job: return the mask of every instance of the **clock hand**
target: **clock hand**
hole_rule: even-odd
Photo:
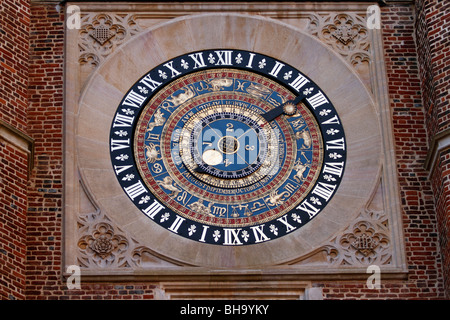
[[[282,114],[292,115],[296,113],[298,103],[300,103],[304,96],[302,95],[298,95],[295,99],[287,101],[286,102],[271,110],[262,115],[262,116],[265,120],[269,122],[273,120]]]
[[[198,166],[194,168],[194,171],[201,174],[209,173],[201,167],[197,165]]]

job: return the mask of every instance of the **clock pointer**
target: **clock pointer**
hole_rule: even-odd
[[[297,105],[302,101],[304,97],[303,95],[298,95],[294,100],[290,100],[269,111],[264,114],[261,115],[265,120],[269,122],[273,120],[279,116],[283,114],[290,115],[294,115],[297,111]]]

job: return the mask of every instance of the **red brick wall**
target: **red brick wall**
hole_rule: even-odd
[[[31,4],[31,12],[29,86],[28,131],[31,137],[35,139],[35,167],[32,172],[28,189],[27,252],[27,263],[26,267],[27,283],[27,298],[50,298],[61,285],[62,243],[62,204],[63,126],[63,43],[64,39],[63,22],[63,15],[55,11],[55,5],[47,5]]]
[[[416,0],[417,20],[416,36],[418,51],[424,106],[427,113],[426,122],[430,147],[435,136],[450,128],[450,78],[450,2],[434,0]],[[439,241],[442,253],[444,278],[447,297],[450,297],[450,245],[448,241],[450,234],[450,171],[449,150],[443,150],[438,156],[431,177],[436,206],[436,212],[439,234]]]
[[[418,55],[421,62],[421,70],[431,69],[431,72],[423,74],[423,80],[424,86],[422,87],[424,94],[431,97],[425,102],[430,117],[428,117],[428,128],[430,132],[430,139],[436,134],[445,129],[450,127],[450,107],[448,103],[450,96],[449,86],[450,78],[450,2],[437,0],[417,0],[416,5],[418,18],[416,22],[424,27],[417,30],[418,43],[419,47],[429,47],[429,49],[424,51],[418,51]]]
[[[439,241],[443,263],[444,283],[447,297],[450,297],[450,245],[449,241],[450,237],[450,221],[449,217],[450,207],[450,150],[448,149],[442,152],[436,162],[432,177],[432,183],[434,191],[436,207],[437,223],[439,234]]]
[[[398,172],[402,203],[406,251],[408,264],[410,273],[408,287],[410,291],[407,296],[414,295],[418,298],[435,296],[443,297],[441,266],[433,194],[431,185],[427,178],[428,174],[423,167],[428,150],[425,120],[426,112],[422,103],[421,86],[414,31],[415,23],[415,12],[413,7],[398,5],[385,8],[382,15],[384,24],[382,28],[384,39],[386,63],[393,120]]]
[[[2,0],[0,7],[0,118],[20,130],[26,133],[27,114],[26,116],[27,104],[28,56],[29,50],[28,37],[29,33],[30,19],[29,1],[23,0]]]
[[[27,184],[27,169],[28,161],[26,153],[8,142],[0,138],[0,299],[23,299],[25,295],[25,261],[26,247],[25,242],[26,232],[25,228],[26,224],[26,218],[27,196],[26,192]]]
[[[25,239],[27,196],[26,192],[27,182],[27,168],[28,164],[27,153],[17,147],[9,141],[0,138],[0,299],[23,299],[25,295],[25,254],[26,250]],[[27,109],[28,45],[28,39],[30,20],[30,13],[28,1],[22,1],[2,0],[0,7],[0,120],[26,133],[27,119],[26,113]]]
[[[329,299],[365,299],[369,298],[382,299],[433,299],[445,297],[439,241],[440,237],[437,222],[432,185],[428,179],[428,172],[423,168],[428,151],[426,118],[427,116],[422,99],[415,30],[415,11],[412,6],[399,4],[382,7],[382,29],[390,102],[392,111],[398,174],[405,240],[405,247],[409,272],[407,281],[384,281],[381,273],[381,289],[369,290],[364,281],[354,282],[339,282],[315,284],[322,287],[325,297]],[[422,69],[422,75],[430,71],[427,65],[427,69]],[[427,43],[422,43],[420,49],[426,47]],[[428,59],[422,58],[420,61],[425,63]]]
[[[0,97],[2,103],[0,117],[20,129],[27,130],[28,134],[35,139],[35,165],[28,183],[28,191],[24,193],[26,181],[24,174],[15,177],[14,185],[19,189],[15,191],[5,183],[13,173],[9,169],[16,166],[16,172],[24,172],[23,154],[0,142],[0,153],[7,155],[0,159],[1,188],[11,188],[8,194],[0,193],[0,234],[2,241],[0,255],[0,297],[6,299],[16,298],[43,299],[153,299],[154,283],[83,283],[80,290],[69,290],[61,277],[63,241],[62,217],[63,155],[63,50],[64,44],[63,13],[56,12],[55,6],[32,3],[31,8],[31,27],[29,34],[29,65],[27,55],[18,48],[17,56],[25,58],[18,64],[19,58],[10,55],[2,46],[12,46],[12,41],[0,41],[0,63],[7,61],[17,73],[0,67],[0,72],[10,72],[7,81],[1,81],[0,90],[7,90]],[[427,129],[431,127],[433,113],[428,112],[428,105],[422,101],[421,77],[428,72],[419,72],[419,67],[427,60],[416,53],[414,9],[409,6],[397,5],[382,8],[382,30],[385,43],[386,63],[392,111],[404,225],[406,254],[410,273],[407,280],[384,280],[381,274],[381,290],[369,290],[365,280],[322,282],[313,285],[322,287],[326,299],[392,298],[397,299],[424,298],[444,298],[442,264],[439,243],[448,249],[442,231],[437,228],[437,224],[449,231],[448,219],[442,219],[445,215],[435,216],[433,189],[423,165],[428,149]],[[433,184],[441,184],[441,189],[449,193],[448,179],[443,183],[441,176],[450,174],[449,153],[441,157],[439,174]],[[26,86],[26,81],[18,74],[26,75],[25,65],[29,70],[28,96],[12,95],[9,85],[14,80],[21,86]],[[443,210],[447,209],[448,194],[441,191],[436,199],[436,205]],[[27,31],[28,21],[23,13],[23,24],[14,28]],[[6,103],[18,109],[17,114],[4,107]],[[431,51],[437,46],[431,40],[429,47]],[[437,64],[438,56],[428,59]],[[443,94],[436,86],[436,97]],[[2,23],[0,37],[5,37]],[[5,4],[11,6],[12,1],[4,0]],[[12,236],[17,237],[8,241],[2,240]],[[8,221],[3,222],[2,217],[9,217]],[[28,48],[25,40],[21,46]],[[25,206],[27,218],[26,224],[24,214]],[[26,41],[26,31],[22,35]],[[2,13],[0,19],[6,19]],[[26,237],[26,249],[23,242]]]
[[[64,8],[59,14],[55,9],[55,4],[45,5],[33,3],[31,7],[31,19],[30,42],[28,130],[29,134],[35,141],[35,165],[30,178],[28,190],[28,205],[26,231],[27,248],[26,259],[26,299],[153,299],[154,284],[124,283],[109,284],[99,283],[82,283],[80,290],[69,290],[62,279],[63,221],[63,181],[63,72],[64,50]]]

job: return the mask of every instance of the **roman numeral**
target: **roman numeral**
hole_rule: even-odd
[[[232,52],[234,51],[215,51],[218,57],[218,63],[217,61],[216,65],[232,65],[231,60],[232,62]]]
[[[321,91],[318,92],[318,93],[311,97],[306,99],[309,103],[313,109],[315,109],[320,106],[326,103],[328,103],[328,101]]]
[[[203,230],[201,238],[198,240],[201,242],[205,242],[205,238],[206,236],[207,230],[209,227],[210,226],[203,225]]]
[[[301,88],[306,84],[310,82],[309,80],[299,73],[298,76],[293,82],[289,83],[289,85],[295,89],[295,90],[300,91]]]
[[[268,73],[275,77],[278,77],[278,74],[279,72],[285,64],[281,63],[277,61],[276,60],[275,65],[271,71]]]
[[[203,54],[201,51],[200,53],[190,54],[189,57],[191,57],[195,64],[193,68],[194,69],[200,68],[202,67],[206,67],[206,65],[203,58]]]
[[[119,140],[111,139],[111,151],[114,151],[122,149],[127,148],[130,146],[130,139],[123,140]]]
[[[132,117],[124,115],[118,114],[117,114],[114,120],[113,127],[131,127],[132,124],[134,120],[134,116]]]
[[[178,233],[178,230],[181,225],[185,219],[180,216],[177,215],[175,220],[172,224],[168,229],[174,232],[174,233]]]
[[[300,204],[296,209],[299,210],[301,210],[307,213],[308,213],[310,219],[316,215],[320,210],[312,205],[307,201],[306,200]]]
[[[154,91],[157,87],[161,85],[162,83],[156,81],[151,78],[150,74],[147,74],[144,78],[139,81],[139,83],[141,83],[148,87],[151,91]]]
[[[340,124],[339,120],[337,116],[336,114],[335,116],[321,123],[324,124]]]
[[[117,175],[118,175],[122,172],[129,169],[129,168],[133,167],[132,165],[128,165],[120,166],[114,165],[115,170],[116,174]]]
[[[253,232],[255,239],[255,243],[256,243],[267,241],[271,239],[265,235],[263,231],[264,225],[265,224],[257,226],[251,227],[250,227],[253,231]]]
[[[154,201],[150,206],[143,210],[143,211],[146,215],[152,219],[154,219],[155,215],[160,211],[165,208],[165,207],[161,205],[158,201],[154,200]]]
[[[137,108],[141,107],[146,98],[146,97],[141,95],[137,93],[132,90],[127,95],[123,103],[121,104],[124,105],[129,106]]]
[[[313,188],[312,194],[315,194],[321,197],[327,201],[329,200],[334,191],[336,187],[336,185],[327,184],[325,183],[319,182],[314,189]]]
[[[255,54],[254,53],[250,53],[250,55],[248,63],[246,67],[248,68],[252,68],[252,65]]]
[[[180,74],[182,73],[178,72],[175,68],[174,70],[173,63],[173,61],[171,61],[163,65],[166,67],[170,69],[172,73],[171,78],[172,78],[179,75]]]
[[[279,221],[285,225],[287,229],[286,232],[287,233],[291,231],[296,229],[297,228],[291,225],[287,222],[287,215],[285,215],[277,219]]]
[[[141,181],[138,181],[138,182],[128,187],[124,188],[125,191],[132,200],[133,200],[140,195],[144,193],[147,193],[147,191]]]
[[[239,239],[238,236],[241,229],[224,229],[225,234],[224,245],[242,245],[242,243]]]
[[[323,172],[324,174],[327,173],[331,174],[336,175],[339,177],[341,177],[343,170],[344,166],[344,162],[337,162],[335,163],[331,162],[329,163],[325,163],[324,166]]]
[[[339,139],[328,141],[326,141],[326,148],[327,150],[332,149],[346,150],[345,149],[344,137]]]

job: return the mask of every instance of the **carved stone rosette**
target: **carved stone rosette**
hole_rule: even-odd
[[[311,34],[317,37],[322,41],[333,48],[333,50],[340,54],[348,61],[352,63],[357,55],[361,56],[370,57],[370,43],[368,35],[369,33],[366,24],[365,15],[354,13],[349,14],[345,13],[333,13],[335,14],[321,15],[319,14],[314,16],[309,25],[308,30]]]
[[[336,237],[332,243],[337,249],[339,254],[334,259],[334,263],[342,265],[357,265],[366,266],[374,264],[379,265],[389,265],[391,261],[392,252],[391,252],[388,220],[384,213],[364,211],[359,216],[352,225],[348,227],[341,236]]]
[[[79,32],[80,36],[79,41],[80,59],[80,63],[93,63],[96,67],[100,63],[121,44],[133,36],[141,31],[139,26],[136,23],[132,15],[128,14],[100,13],[102,14],[85,14],[81,19],[82,27]]]
[[[372,91],[371,85],[372,71],[370,65],[373,58],[373,54],[370,42],[369,31],[366,26],[366,13],[344,13],[319,14],[315,14],[308,17],[309,21],[306,31],[320,40],[332,48],[335,52],[339,54],[354,68],[368,88]]]
[[[391,265],[392,255],[392,251],[388,218],[383,211],[378,211],[364,210],[349,226],[323,246],[315,250],[306,256],[291,262],[287,265],[305,265],[340,266],[362,267],[366,268],[370,265],[387,266]]]
[[[94,225],[88,233],[80,238],[78,245],[81,255],[81,260],[84,265],[94,264],[100,267],[108,267],[112,266],[123,267],[126,263],[123,254],[128,248],[129,244],[128,240],[115,229],[111,224],[105,222],[101,222]]]

